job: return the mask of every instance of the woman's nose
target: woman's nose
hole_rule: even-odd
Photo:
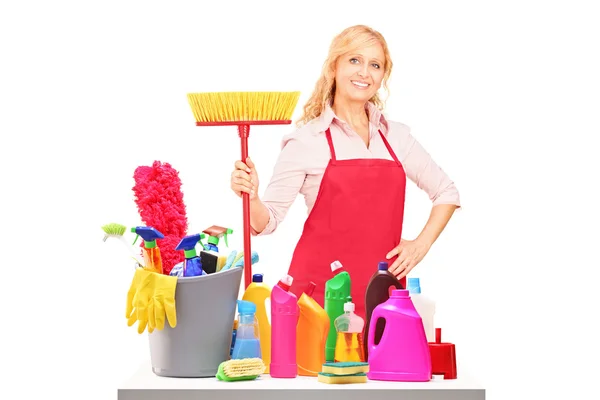
[[[359,72],[358,73],[361,78],[366,78],[368,75],[368,71],[366,66],[362,66],[359,70]]]

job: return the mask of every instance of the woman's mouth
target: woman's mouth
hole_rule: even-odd
[[[364,82],[358,81],[351,81],[352,84],[357,88],[363,90],[367,89],[370,85]]]

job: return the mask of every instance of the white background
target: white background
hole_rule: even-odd
[[[457,184],[463,205],[423,262],[410,275],[421,277],[423,291],[437,300],[436,326],[442,327],[444,340],[455,343],[460,366],[475,375],[488,391],[488,399],[527,398],[534,395],[586,393],[598,371],[598,335],[591,325],[598,320],[598,187],[597,136],[600,130],[599,16],[590,2],[385,2],[381,1],[225,2],[220,3],[132,1],[111,2],[19,1],[0,5],[0,56],[1,208],[2,299],[0,377],[2,389],[17,388],[10,398],[25,398],[25,394],[57,392],[69,398],[116,398],[116,389],[149,358],[147,337],[126,326],[124,302],[133,271],[119,242],[102,242],[101,225],[114,221],[132,226],[140,223],[132,192],[134,168],[158,160],[171,163],[181,174],[190,234],[217,223],[234,229],[229,248],[242,250],[242,203],[229,189],[229,174],[240,153],[236,127],[197,128],[186,99],[187,92],[243,90],[302,91],[294,120],[313,88],[332,37],[348,26],[361,23],[374,27],[387,38],[395,65],[386,115],[409,125],[416,137]],[[285,273],[307,212],[300,196],[276,234],[252,240],[261,258],[254,271],[264,273],[270,285]],[[263,192],[271,173],[282,137],[294,127],[252,127],[249,152],[258,165]],[[414,239],[426,221],[431,207],[426,195],[410,183],[406,200],[405,237]]]

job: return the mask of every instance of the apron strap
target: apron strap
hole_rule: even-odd
[[[389,144],[387,140],[381,131],[380,129],[379,132],[379,133],[385,145],[394,161],[400,166],[402,166],[395,153]]]
[[[331,154],[332,161],[334,162],[336,161],[336,157],[334,148],[330,131],[330,128],[327,128],[326,132],[326,136],[330,150]]]

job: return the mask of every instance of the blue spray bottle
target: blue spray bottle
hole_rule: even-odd
[[[176,250],[183,250],[185,255],[185,260],[183,266],[183,277],[189,277],[206,275],[206,272],[202,270],[202,265],[200,257],[197,254],[195,247],[201,238],[201,234],[195,234],[184,237],[180,242],[176,248]]]
[[[137,240],[138,236],[141,236],[144,242],[143,257],[144,257],[145,269],[157,273],[162,274],[163,270],[161,254],[159,248],[156,243],[156,239],[163,239],[164,235],[153,227],[138,226],[130,229],[137,235],[134,241],[134,245]]]

